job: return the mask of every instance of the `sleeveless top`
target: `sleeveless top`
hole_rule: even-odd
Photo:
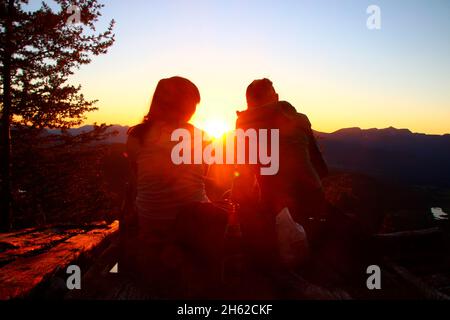
[[[172,132],[180,127],[189,130],[193,139],[194,126],[188,124],[174,125],[163,122],[155,121],[145,131],[141,138],[133,136],[133,128],[131,131],[127,143],[129,152],[135,161],[136,177],[136,207],[139,218],[144,219],[175,219],[177,210],[194,202],[209,202],[205,189],[204,176],[206,170],[202,164],[185,164],[175,165],[171,158],[172,150],[180,141],[171,141]]]

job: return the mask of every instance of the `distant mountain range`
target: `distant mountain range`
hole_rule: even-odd
[[[330,167],[344,171],[363,173],[397,182],[412,184],[450,187],[450,134],[442,135],[432,135],[413,133],[407,129],[398,129],[392,127],[384,129],[372,129],[348,128],[329,133],[315,132],[319,144]],[[107,139],[106,143],[125,143],[128,126],[113,125],[109,130],[118,132],[118,134]],[[75,134],[91,130],[91,125],[69,130]]]
[[[411,184],[443,186],[450,187],[450,135],[430,135],[414,133],[406,129],[396,129],[391,127],[384,129],[371,129],[365,130],[358,128],[342,129],[332,133],[316,133],[317,137],[325,158],[330,166],[345,171],[351,171],[364,173],[395,181]]]

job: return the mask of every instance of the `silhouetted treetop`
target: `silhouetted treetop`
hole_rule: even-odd
[[[69,76],[82,65],[90,63],[93,56],[105,54],[114,41],[113,27],[115,22],[112,20],[106,30],[102,32],[96,32],[95,24],[101,15],[100,10],[103,6],[95,0],[79,0],[75,1],[57,0],[52,2],[51,6],[43,1],[38,9],[31,11],[27,8],[28,1],[22,0],[14,0],[14,10],[8,14],[7,9],[8,1],[0,0],[1,5],[0,32],[2,63],[10,56],[11,72],[11,97],[12,101],[10,113],[13,122],[35,127],[65,128],[81,124],[86,112],[96,110],[95,101],[86,100],[81,91],[81,87],[67,83]],[[12,29],[5,28],[8,19],[12,19]]]

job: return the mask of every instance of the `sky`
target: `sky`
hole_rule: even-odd
[[[95,57],[92,63],[82,67],[69,81],[82,84],[84,95],[90,99],[98,99],[98,111],[88,115],[87,123],[95,122],[128,125],[137,124],[148,111],[153,92],[159,79],[177,75],[187,77],[199,87],[202,99],[192,122],[201,128],[218,127],[230,129],[234,126],[237,110],[245,110],[245,89],[252,80],[265,77],[271,79],[282,100],[288,100],[299,112],[307,114],[315,130],[329,132],[348,127],[375,128],[395,127],[408,128],[414,132],[441,134],[450,132],[450,0],[407,0],[385,1],[316,0],[306,1],[224,0],[220,1],[170,0],[104,0],[103,16],[98,25],[98,30],[104,29],[111,18],[116,20],[116,42],[107,55]],[[365,24],[370,15],[365,11],[369,5],[378,5],[381,15],[381,30],[369,30]]]

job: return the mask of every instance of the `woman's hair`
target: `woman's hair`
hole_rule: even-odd
[[[200,94],[198,88],[188,79],[177,76],[169,78],[163,79],[159,81],[154,93],[148,114],[144,118],[143,123],[137,126],[130,128],[128,134],[135,136],[142,140],[143,136],[153,121],[161,121],[176,124],[189,122],[189,120],[195,112],[197,104],[200,102]]]
[[[200,94],[198,88],[190,80],[178,76],[160,80],[155,90],[148,114],[144,119],[144,122],[151,120],[161,120],[171,122],[187,122],[195,112],[197,104],[200,102]]]

